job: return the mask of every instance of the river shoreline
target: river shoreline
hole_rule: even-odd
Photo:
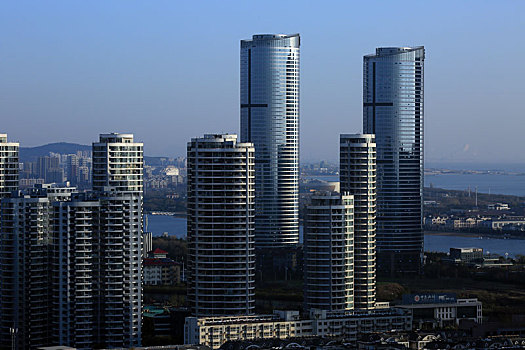
[[[521,240],[525,240],[525,236],[523,234],[519,235],[508,233],[505,234],[501,233],[473,233],[469,232],[447,231],[424,231],[424,235],[435,236],[443,236],[464,237],[477,238],[484,239],[482,238],[493,239],[500,239],[504,240],[506,239]]]

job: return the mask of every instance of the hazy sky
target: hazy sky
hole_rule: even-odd
[[[257,33],[301,33],[301,156],[303,160],[337,159],[339,133],[362,132],[362,56],[374,52],[377,46],[424,45],[426,49],[425,76],[425,156],[428,161],[525,162],[525,1],[254,1],[13,1],[0,3],[0,130],[27,147],[60,141],[90,144],[102,132],[131,132],[144,143],[147,155],[185,155],[186,142],[192,137],[218,132],[238,133],[239,126],[239,41]]]

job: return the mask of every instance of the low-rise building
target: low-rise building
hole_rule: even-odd
[[[499,210],[497,211],[504,210],[510,210],[509,204],[505,203],[494,203],[492,204],[488,204],[488,210]]]
[[[489,228],[493,230],[511,230],[522,229],[525,225],[525,219],[521,218],[510,218],[506,219],[496,219],[488,220],[483,223],[484,226]]]
[[[470,248],[450,248],[450,259],[455,262],[468,263],[475,263],[483,261],[483,248],[468,247]]]
[[[191,315],[189,310],[187,308],[165,307],[150,305],[146,305],[143,310],[143,323],[148,326],[149,332],[147,335],[143,333],[143,337],[148,336],[166,336],[170,337],[174,344],[182,344],[184,341],[183,337],[184,331],[184,324],[185,318]]]
[[[276,311],[271,315],[236,316],[224,317],[187,317],[185,322],[184,339],[185,344],[198,344],[208,346],[216,350],[228,341],[242,341],[258,339],[286,339],[294,337],[344,337],[347,342],[357,342],[357,334],[372,332],[382,332],[394,330],[407,331],[412,328],[412,316],[410,310],[393,308],[381,310],[364,312],[327,312],[326,310],[312,309],[308,318],[301,318],[298,311]]]
[[[465,299],[457,299],[456,295],[451,293],[433,294],[409,294],[403,295],[403,303],[394,307],[412,311],[414,326],[421,328],[426,324],[436,327],[443,327],[447,325],[457,325],[463,320],[471,320],[479,324],[482,324],[482,302],[475,298]]]
[[[148,253],[149,257],[143,260],[144,285],[172,285],[180,283],[180,265],[172,259],[167,257],[168,252],[158,248]]]
[[[467,218],[453,218],[446,220],[446,226],[452,229],[474,228],[475,227],[483,220],[473,217],[469,217]]]

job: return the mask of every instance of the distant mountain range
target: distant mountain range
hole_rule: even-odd
[[[91,151],[92,147],[91,145],[85,145],[72,143],[62,142],[58,142],[35,147],[20,147],[19,154],[20,162],[35,162],[38,157],[46,156],[50,153],[69,154],[75,154],[79,151]],[[162,164],[162,159],[166,159],[170,157],[157,157],[145,156],[144,159],[146,164],[154,166]]]

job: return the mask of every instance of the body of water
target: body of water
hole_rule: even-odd
[[[187,236],[186,217],[179,217],[164,215],[147,215],[148,221],[147,231],[152,233],[153,236],[162,236],[165,231],[171,236],[175,236],[179,238],[183,238]]]
[[[424,179],[425,187],[431,187],[453,190],[468,190],[470,188],[473,193],[477,187],[478,193],[485,193],[510,195],[525,196],[525,175],[507,175],[485,174],[440,174],[436,175],[425,175]],[[305,176],[304,179],[315,179],[330,182],[335,182],[339,181],[339,175],[317,175],[313,176]]]
[[[475,191],[477,186],[478,193],[505,194],[510,195],[525,196],[525,176],[523,175],[468,174],[450,174],[440,175],[426,175],[424,179],[425,187],[434,186],[432,187],[454,190],[466,190],[470,187],[471,191]]]
[[[425,251],[444,252],[449,252],[449,248],[454,247],[474,247],[483,248],[485,252],[501,255],[504,256],[507,252],[511,258],[519,254],[525,255],[525,240],[513,239],[500,239],[483,237],[483,238],[468,236],[462,236],[440,235],[433,234],[431,235],[425,235]],[[186,218],[160,215],[148,215],[148,231],[153,233],[153,236],[160,236],[165,232],[180,238],[186,237],[187,233]],[[302,226],[300,229],[300,240],[302,243]]]
[[[516,257],[516,255],[525,255],[525,240],[515,239],[504,239],[484,237],[464,236],[439,235],[435,234],[429,235],[427,234],[424,239],[424,245],[425,251],[438,252],[449,252],[450,247],[456,247],[460,248],[471,247],[483,248],[484,253],[497,254],[503,256],[508,253],[510,257]]]

